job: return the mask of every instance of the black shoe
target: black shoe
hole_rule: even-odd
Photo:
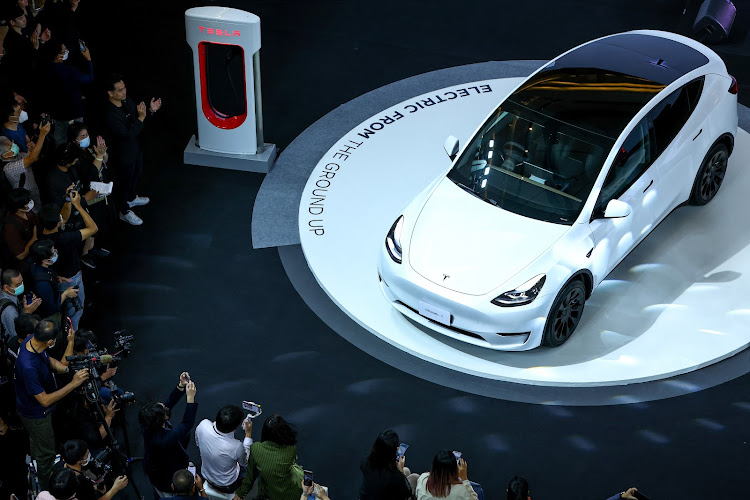
[[[90,256],[86,255],[82,256],[80,260],[82,265],[83,265],[90,269],[95,270],[97,266],[96,265],[93,261]]]
[[[91,248],[87,254],[95,258],[105,258],[109,256],[110,255],[110,251],[103,248]]]

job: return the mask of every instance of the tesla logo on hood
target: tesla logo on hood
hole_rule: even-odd
[[[444,282],[447,278],[451,277],[449,275],[445,274],[443,274],[443,278]]]

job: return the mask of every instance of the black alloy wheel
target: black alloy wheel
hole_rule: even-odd
[[[723,144],[716,144],[708,153],[697,174],[691,195],[691,201],[696,205],[705,205],[713,199],[721,186],[725,176],[727,168],[729,155],[727,147]]]
[[[575,279],[567,284],[560,293],[553,304],[546,322],[542,344],[546,346],[557,347],[565,343],[572,335],[579,323],[583,312],[586,296],[586,290],[583,282],[579,279]]]

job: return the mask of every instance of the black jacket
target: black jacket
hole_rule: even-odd
[[[153,486],[162,491],[167,492],[171,491],[172,477],[177,470],[188,469],[189,459],[186,449],[189,443],[191,430],[194,427],[198,403],[188,403],[185,410],[181,423],[173,428],[168,422],[166,427],[155,431],[147,429],[143,431],[145,453],[144,460],[144,468]],[[175,387],[165,404],[171,410],[177,403],[184,393]]]
[[[144,123],[138,120],[138,116],[137,107],[133,100],[128,97],[122,102],[122,106],[118,107],[110,102],[107,103],[106,117],[106,121],[108,132],[107,142],[112,151],[110,157],[115,160],[118,164],[123,165],[134,163],[141,152],[139,137],[144,127]]]

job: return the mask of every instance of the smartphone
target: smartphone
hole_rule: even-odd
[[[405,455],[407,448],[408,450],[409,445],[405,443],[401,443],[398,448],[397,450],[397,454],[396,459],[398,461]]]
[[[82,53],[83,52],[86,50],[86,46],[84,42],[81,40],[79,40],[79,47]]]
[[[641,500],[649,500],[649,498],[643,494],[636,490],[636,491],[633,492],[633,495],[636,499]]]
[[[304,481],[303,481],[305,486],[312,486],[313,482],[313,472],[308,470],[303,470],[304,476]]]
[[[194,476],[195,479],[196,473],[196,467],[193,465],[189,466],[188,466],[187,470]]]
[[[33,293],[26,293],[25,296],[25,303],[27,304],[31,304],[32,300],[33,302],[34,297]]]
[[[66,316],[61,320],[61,325],[64,332],[66,336],[72,328],[72,322],[70,318]]]
[[[458,451],[454,451],[452,452],[458,464],[459,461],[462,456],[462,452]]]
[[[248,415],[251,419],[259,416],[262,412],[261,405],[250,401],[243,401],[242,406],[244,410],[248,411]]]

